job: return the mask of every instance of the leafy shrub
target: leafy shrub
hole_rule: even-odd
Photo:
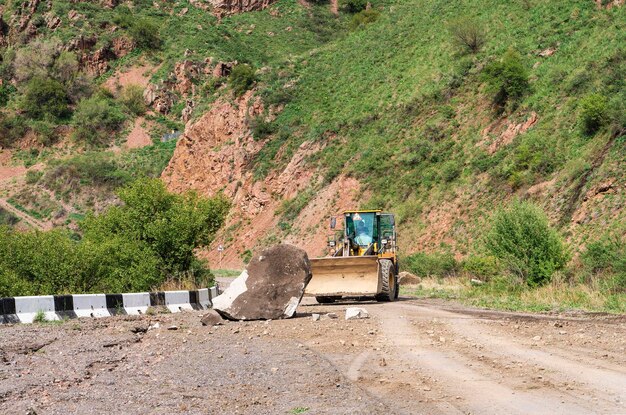
[[[590,94],[581,99],[580,104],[581,111],[580,114],[580,118],[584,132],[589,135],[596,133],[606,122],[608,109],[606,98],[602,95],[598,94]]]
[[[5,107],[11,98],[12,96],[16,91],[15,87],[13,85],[9,84],[4,84],[0,85],[0,108]]]
[[[462,167],[458,161],[453,160],[449,160],[442,165],[441,172],[441,177],[444,181],[448,183],[453,181],[461,175]]]
[[[55,80],[47,78],[35,77],[26,84],[24,94],[19,104],[20,109],[29,117],[33,119],[56,118],[60,118],[69,114],[68,101],[68,97],[64,87],[61,83]]]
[[[485,247],[507,267],[509,271],[520,277],[529,285],[534,286],[549,282],[554,272],[563,268],[569,259],[569,255],[566,247],[557,231],[550,227],[545,213],[538,207],[528,202],[515,201],[506,209],[501,209],[494,214],[491,220],[492,225],[485,238]]]
[[[73,117],[73,124],[75,128],[74,134],[76,139],[91,145],[96,145],[105,143],[110,140],[112,133],[117,132],[121,127],[124,121],[124,116],[120,110],[111,99],[96,95],[90,98],[82,100],[78,105]]]
[[[101,242],[116,238],[145,244],[159,259],[166,275],[172,276],[190,269],[194,258],[194,249],[210,244],[215,233],[222,224],[229,207],[228,201],[221,197],[205,199],[192,192],[181,195],[169,193],[160,179],[142,179],[120,189],[117,193],[124,206],[110,208],[105,214],[98,216],[89,215],[82,224],[86,239],[96,242]]]
[[[350,28],[353,30],[366,26],[368,24],[375,22],[379,18],[381,13],[377,10],[373,9],[366,9],[353,15],[350,24]]]
[[[368,0],[343,0],[341,3],[341,9],[345,12],[354,14],[362,11],[367,8]]]
[[[487,84],[487,92],[492,95],[492,101],[495,106],[502,108],[507,104],[513,108],[524,95],[529,91],[530,85],[528,79],[528,71],[523,64],[520,55],[510,48],[504,55],[502,59],[491,62],[484,69],[482,73],[482,78]]]
[[[467,17],[460,17],[449,22],[448,27],[453,43],[463,50],[466,50],[472,53],[477,53],[486,42],[486,34],[481,24],[477,20]]]
[[[502,271],[497,259],[493,256],[481,256],[473,255],[466,258],[462,263],[462,269],[470,275],[486,279],[489,279],[496,276]]]
[[[599,239],[587,244],[587,249],[581,256],[583,262],[588,269],[594,273],[603,272],[626,272],[626,242],[618,233],[606,235]]]
[[[11,145],[25,134],[27,130],[27,126],[26,122],[24,118],[17,115],[6,117],[0,112],[0,144],[7,147]]]
[[[54,142],[57,136],[55,123],[53,123],[47,120],[37,120],[29,122],[29,126],[36,135],[38,142],[43,145],[48,145]]]
[[[82,225],[84,235],[80,241],[64,231],[56,230],[45,232],[15,232],[7,228],[0,228],[0,296],[56,294],[74,292],[113,292],[144,291],[154,289],[164,281],[188,276],[192,274],[206,282],[208,270],[194,257],[194,250],[210,242],[222,223],[229,204],[222,198],[204,199],[192,193],[181,195],[169,194],[159,179],[137,181],[118,192],[123,205],[111,208],[101,216],[89,215]]]
[[[26,172],[25,179],[26,183],[31,185],[36,183],[40,180],[43,175],[43,172],[35,170],[29,170]]]
[[[430,254],[419,252],[408,256],[401,262],[402,268],[406,269],[410,272],[421,277],[427,277],[431,276],[444,277],[455,275],[459,269],[459,265],[451,252],[443,252]]]
[[[229,76],[229,83],[232,89],[236,96],[240,96],[241,95],[252,87],[256,80],[255,71],[250,65],[246,64],[237,64],[232,70]]]
[[[160,49],[162,45],[162,40],[159,34],[159,29],[156,23],[148,19],[140,19],[134,23],[130,29],[130,33],[137,46],[143,49],[152,50]]]
[[[121,92],[120,100],[128,112],[133,115],[139,116],[145,114],[147,108],[143,96],[143,88],[138,85],[129,85]]]
[[[250,126],[253,136],[255,140],[261,140],[272,134],[276,131],[276,126],[271,121],[267,122],[263,116],[259,116],[254,118],[250,121]]]

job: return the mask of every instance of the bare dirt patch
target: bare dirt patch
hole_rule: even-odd
[[[371,319],[344,321],[342,315],[349,303],[321,307],[308,299],[309,305],[300,306],[297,319],[253,322],[228,322],[222,327],[201,327],[199,312],[151,316],[70,321],[59,325],[0,326],[0,412],[21,414],[31,410],[41,413],[135,413],[272,414],[291,413],[298,408],[310,414],[401,413],[455,414],[462,413],[553,414],[626,413],[626,320],[625,316],[548,315],[496,312],[468,308],[442,301],[406,300],[395,303],[357,303],[371,314]],[[337,312],[339,319],[325,317],[328,312]],[[312,320],[311,313],[323,314],[319,321]],[[160,328],[146,330],[158,321]]]
[[[144,127],[145,122],[145,118],[139,117],[135,119],[133,128],[127,137],[125,148],[129,149],[142,148],[152,144],[152,140],[150,136]]]
[[[157,69],[151,65],[143,65],[141,66],[134,66],[130,68],[127,68],[117,72],[104,83],[104,87],[108,89],[113,93],[117,92],[121,89],[129,85],[138,85],[144,88],[148,86],[151,74]]]

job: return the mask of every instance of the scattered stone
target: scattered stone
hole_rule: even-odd
[[[359,319],[364,319],[369,318],[369,314],[365,309],[357,307],[350,307],[346,309],[345,318],[346,320]]]
[[[387,366],[387,364],[385,358],[383,358],[385,357],[381,358],[379,362],[379,366],[383,367]]]
[[[158,322],[154,323],[155,324],[149,326],[148,330],[158,329],[160,328],[160,324],[161,323]]]
[[[473,285],[483,285],[484,283],[483,281],[473,278],[470,281],[470,283]]]
[[[440,337],[439,340],[441,343],[445,343],[446,341],[446,339],[444,337]]]
[[[541,340],[541,336],[534,336],[533,339],[533,341],[539,341]]]
[[[399,282],[400,285],[415,285],[420,283],[421,282],[421,278],[411,273],[404,271],[403,271],[398,274]]]
[[[179,329],[179,327],[175,325],[171,325],[173,326],[169,326],[168,329],[168,330],[173,331],[175,331]]]
[[[321,317],[320,314],[318,314],[314,313],[313,315],[312,313],[312,320],[315,321],[319,321]]]
[[[423,387],[423,391],[431,391],[431,388],[429,387]]]
[[[338,317],[339,316],[335,313],[334,313],[330,312],[332,313],[327,313],[326,316],[327,317],[330,319],[337,319]]]
[[[220,325],[224,324],[224,320],[221,315],[214,310],[208,310],[208,312],[201,318],[201,322],[203,326],[213,326]]]

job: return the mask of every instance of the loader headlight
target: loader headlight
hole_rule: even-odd
[[[382,239],[381,242],[382,245],[387,245],[388,241],[387,239]]]

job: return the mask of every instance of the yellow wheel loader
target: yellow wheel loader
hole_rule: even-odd
[[[359,210],[357,211],[347,211],[342,215],[343,227],[342,231],[335,231],[335,235],[329,238],[328,244],[331,254],[326,257],[311,259],[312,278],[305,290],[306,295],[315,297],[319,303],[331,303],[343,297],[359,298],[372,296],[379,301],[393,301],[397,299],[399,290],[398,279],[397,239],[395,222],[393,214],[383,212],[379,210]],[[330,228],[334,231],[336,227],[337,217],[331,217]]]

